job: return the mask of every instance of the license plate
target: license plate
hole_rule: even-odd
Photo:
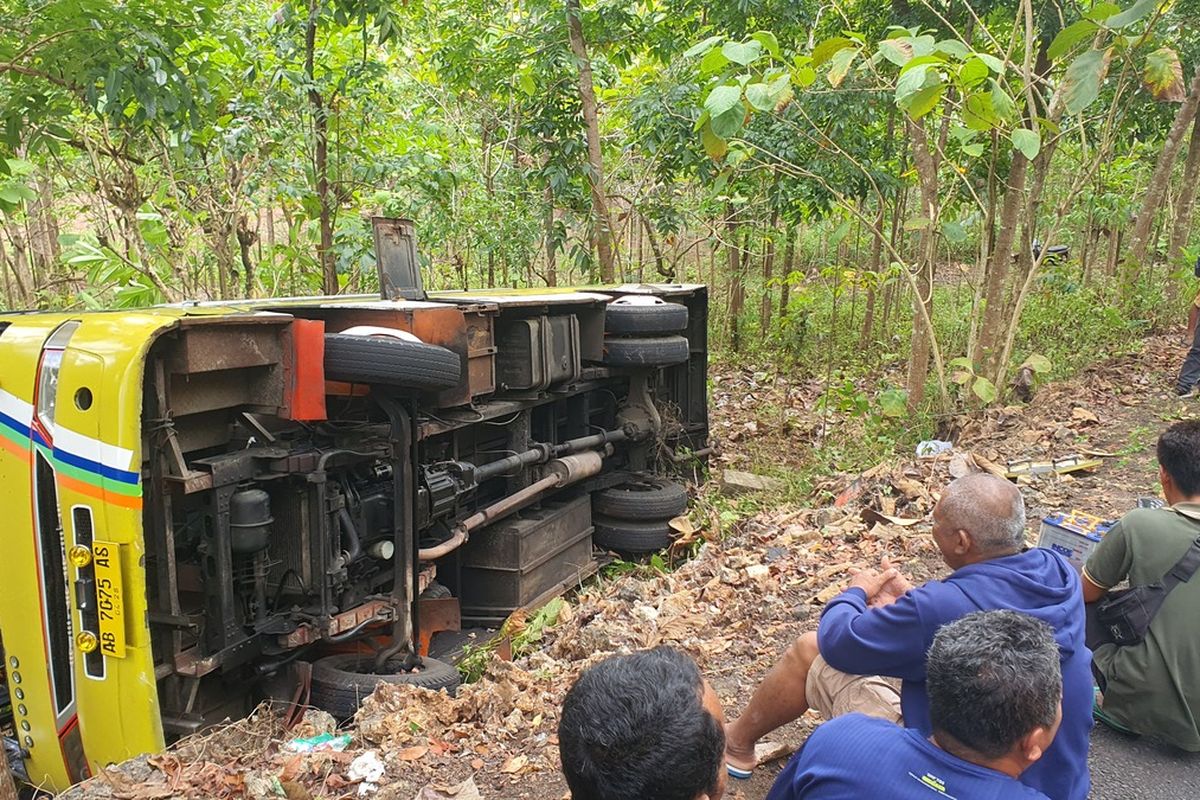
[[[121,546],[117,543],[94,541],[92,548],[99,618],[99,628],[100,652],[107,656],[121,658],[125,656],[125,624],[123,602],[123,584],[121,570]]]

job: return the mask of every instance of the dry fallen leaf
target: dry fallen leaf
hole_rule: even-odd
[[[396,757],[402,761],[414,761],[418,760],[427,754],[430,748],[428,746],[420,745],[403,749],[396,753]]]
[[[528,762],[528,757],[524,755],[518,755],[509,759],[501,768],[501,772],[507,774],[517,774],[527,766]]]

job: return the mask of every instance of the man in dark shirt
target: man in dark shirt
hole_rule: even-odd
[[[754,766],[754,742],[813,707],[827,720],[853,711],[879,717],[929,735],[931,728],[925,671],[927,652],[939,627],[979,610],[1011,610],[1027,614],[1051,625],[1058,641],[1064,687],[1062,728],[1045,758],[1022,775],[1022,782],[1055,800],[1087,800],[1090,783],[1087,756],[1092,716],[1091,656],[1084,643],[1084,614],[1080,579],[1074,568],[1059,555],[1043,548],[1025,548],[1025,509],[1019,489],[1007,481],[984,473],[957,479],[945,489],[933,514],[933,538],[952,574],[912,589],[891,570],[859,573],[848,588],[825,605],[817,633],[803,635],[787,652],[758,688],[740,717],[726,727],[726,760],[731,776],[746,777]]]
[[[1045,800],[1045,795],[1016,780],[1025,769],[1039,760],[1054,738],[1062,717],[1062,682],[1058,650],[1051,627],[1033,617],[1010,611],[974,612],[940,628],[928,652],[927,685],[932,732],[929,737],[878,718],[852,712],[820,725],[777,779],[766,800],[845,800],[849,798],[888,798],[892,800],[948,800],[959,797],[974,800]]]
[[[1101,626],[1089,625],[1089,645],[1093,650],[1093,664],[1103,695],[1099,718],[1137,733],[1155,735],[1184,750],[1200,752],[1200,613],[1200,573],[1175,587],[1152,620],[1146,637],[1140,644],[1121,646],[1104,640]],[[1133,587],[1158,582],[1177,564],[1200,533],[1200,419],[1175,423],[1162,434],[1157,445],[1161,485],[1169,508],[1132,510],[1107,533],[1086,562],[1083,574],[1084,599],[1091,605],[1127,578]],[[1094,606],[1088,605],[1089,624],[1094,617]]]
[[[669,647],[609,658],[584,672],[565,697],[558,733],[562,768],[574,800],[719,800],[724,794],[726,777],[722,762],[725,742],[723,730],[724,718],[718,697],[689,657]]]

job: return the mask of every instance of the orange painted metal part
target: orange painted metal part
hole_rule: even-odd
[[[283,418],[299,421],[321,421],[327,419],[324,373],[324,322],[317,320],[306,320],[296,319],[291,324],[291,351],[286,358],[286,378]]]

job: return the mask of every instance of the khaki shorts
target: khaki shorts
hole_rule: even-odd
[[[849,713],[856,712],[884,719],[903,726],[899,680],[884,677],[851,675],[833,668],[818,654],[808,673],[805,692],[808,704],[827,720]]]

